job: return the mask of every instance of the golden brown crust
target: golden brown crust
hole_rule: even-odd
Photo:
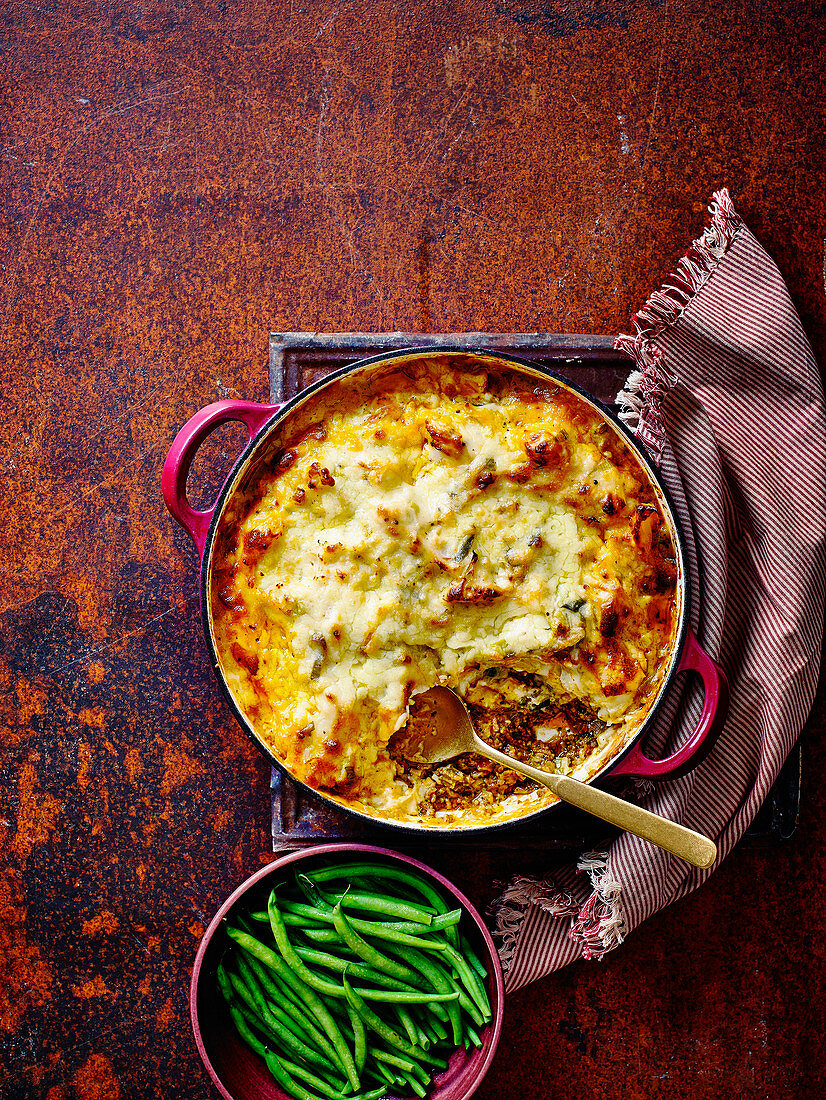
[[[487,735],[518,756],[588,779],[633,734],[649,710],[672,656],[677,619],[677,567],[673,539],[654,486],[623,437],[574,391],[507,372],[461,371],[420,362],[385,374],[372,391],[361,378],[341,381],[287,421],[264,462],[232,498],[219,529],[209,591],[214,640],[229,688],[261,738],[298,778],[371,815],[418,824],[461,827],[531,812],[547,798],[513,773],[475,759],[435,768],[413,770],[398,757],[399,734],[415,694],[440,681],[455,687],[467,698]]]

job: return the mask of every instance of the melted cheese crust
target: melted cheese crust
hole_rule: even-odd
[[[438,772],[403,768],[390,748],[392,736],[406,725],[412,696],[440,682],[456,688],[480,709],[533,704],[541,718],[532,733],[549,766],[587,780],[631,738],[650,708],[671,658],[677,619],[675,551],[654,487],[633,453],[615,429],[574,392],[509,372],[457,369],[425,359],[379,376],[370,387],[345,379],[320,393],[286,422],[268,457],[233,493],[219,529],[212,566],[210,604],[213,635],[226,683],[257,735],[295,777],[365,814],[409,824],[461,828],[511,819],[555,801],[550,793],[527,782],[508,791],[479,779],[481,798],[431,799]],[[589,718],[586,750],[571,754],[570,708]]]

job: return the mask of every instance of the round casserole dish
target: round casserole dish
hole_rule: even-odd
[[[610,520],[615,505],[625,511],[637,537],[641,517],[652,515],[668,560],[657,559],[668,572],[668,624],[643,680],[644,690],[627,716],[612,716],[617,692],[621,701],[631,699],[620,685],[601,687],[580,660],[580,648],[593,663],[587,646],[577,646],[583,636],[582,617],[592,626],[598,602],[580,587],[569,589],[567,601],[553,609],[547,588],[538,590],[549,628],[573,634],[545,647],[540,659],[568,689],[573,678],[595,685],[602,727],[595,716],[574,746],[572,759],[562,755],[567,772],[588,783],[607,773],[672,777],[695,765],[711,744],[725,718],[726,686],[722,673],[698,645],[688,628],[688,588],[684,543],[668,495],[651,460],[614,416],[588,395],[547,369],[507,356],[442,349],[413,349],[356,362],[315,383],[283,406],[265,406],[236,401],[222,402],[201,411],[182,429],[169,452],[163,475],[164,496],[173,515],[191,535],[202,557],[201,593],[204,630],[213,667],[237,719],[271,761],[319,795],[362,817],[405,829],[453,832],[489,830],[551,809],[552,795],[521,786],[508,793],[499,785],[481,792],[482,800],[454,797],[455,780],[449,773],[403,774],[384,749],[394,729],[403,724],[411,694],[438,682],[468,685],[480,697],[505,690],[494,683],[498,669],[505,681],[534,682],[537,655],[523,638],[533,630],[538,615],[532,612],[515,621],[495,614],[502,604],[502,585],[491,571],[468,574],[468,566],[477,567],[473,538],[492,544],[491,511],[476,514],[469,536],[461,539],[452,555],[441,549],[434,554],[433,541],[444,525],[431,503],[443,494],[455,537],[460,480],[445,482],[450,467],[463,476],[482,472],[474,484],[501,502],[514,501],[514,526],[523,521],[538,490],[552,494],[553,476],[554,448],[568,449],[568,432],[536,422],[542,431],[522,429],[540,409],[560,407],[565,414],[561,423],[576,434],[583,423],[608,456],[632,469],[639,495],[627,504],[616,493],[601,497],[604,514],[579,521],[580,536]],[[390,629],[391,639],[379,653],[382,683],[405,687],[405,697],[383,696],[370,712],[363,711],[361,695],[372,701],[376,661],[363,655],[376,648],[372,625],[369,645],[357,637],[358,668],[349,670],[332,660],[332,649],[338,650],[340,633],[310,629],[326,617],[331,570],[316,566],[316,579],[296,566],[316,545],[336,557],[335,527],[326,547],[328,525],[337,522],[336,500],[345,482],[345,452],[361,451],[377,424],[376,439],[410,425],[422,436],[408,449],[416,462],[399,472],[385,468],[364,474],[365,501],[347,502],[350,513],[373,509],[393,525],[404,511],[415,516],[431,557],[448,575],[447,610],[441,618],[425,619],[434,610],[409,608],[411,588],[399,588],[400,569],[379,566],[388,544],[370,550],[389,587],[390,621],[405,619],[402,645]],[[640,744],[674,675],[684,669],[698,670],[705,684],[704,708],[695,732],[680,749],[663,760],[649,760]],[[241,420],[251,437],[211,510],[192,510],[185,498],[186,474],[199,445],[214,427],[227,420]],[[488,402],[508,409],[508,434],[515,424],[522,455],[483,459],[489,442],[479,436],[479,420]],[[588,557],[574,537],[566,559],[565,533],[551,533],[540,526],[530,543],[560,543],[550,561],[550,580],[560,585],[566,576],[561,565]],[[248,587],[268,588],[287,622],[255,621]],[[351,585],[359,586],[357,559],[364,547],[357,544],[339,572],[338,592],[349,599]],[[284,511],[287,494],[292,512],[304,513],[301,526],[292,532],[292,546],[271,514],[273,504]],[[348,679],[339,675],[342,669],[352,672],[360,701],[348,710],[338,697]],[[357,765],[343,767],[342,728],[346,748],[369,745],[374,736],[378,747],[346,757]],[[595,540],[610,572],[612,558],[606,547],[624,548],[603,532],[605,546]],[[389,666],[412,660],[414,671],[401,682]],[[284,652],[291,660],[274,663],[268,689],[261,689],[273,655]],[[354,410],[355,437],[332,430],[347,425],[347,410]],[[456,662],[455,639],[464,633],[464,664]],[[256,571],[264,553],[277,565]],[[285,742],[272,735],[280,727],[292,731]],[[412,786],[415,795],[406,801],[396,793]],[[366,797],[367,777],[376,784],[375,796]],[[589,695],[581,686],[571,688],[587,704]],[[275,708],[269,695],[277,689],[283,698]],[[352,608],[345,608],[347,641]],[[399,481],[406,496],[399,512]],[[603,607],[601,630],[610,635]],[[293,704],[305,694],[304,711]],[[427,415],[415,419],[419,404]],[[511,631],[508,645],[497,642]],[[488,481],[498,478],[497,486],[488,490]],[[361,706],[361,721],[352,718]]]

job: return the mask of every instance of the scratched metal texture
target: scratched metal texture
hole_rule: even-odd
[[[160,465],[176,431],[200,406],[229,395],[266,399],[265,354],[269,330],[618,332],[704,224],[706,198],[723,183],[780,266],[821,361],[826,348],[823,7],[798,0],[569,0],[64,0],[8,0],[0,6],[0,343],[3,355],[0,449],[5,481],[0,522],[0,763],[0,1094],[6,1100],[208,1100],[217,1096],[197,1058],[187,1020],[187,981],[199,936],[221,898],[270,857],[269,769],[238,729],[212,680],[200,632],[195,553],[164,512],[158,488]],[[824,692],[807,729],[802,821],[793,841],[777,850],[737,850],[702,890],[656,916],[602,964],[578,964],[509,998],[502,1047],[478,1099],[546,1098],[819,1097],[826,1092],[824,910],[826,795],[822,789]],[[518,860],[470,849],[462,860],[437,850],[431,859],[484,907],[511,872],[550,869],[530,852]],[[230,428],[215,435],[192,469],[192,498],[208,502],[241,442]]]

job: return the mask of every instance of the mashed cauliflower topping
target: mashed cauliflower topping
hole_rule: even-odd
[[[451,768],[411,768],[398,750],[414,697],[430,686],[447,683],[465,696],[492,742],[535,762],[587,778],[637,729],[661,683],[675,631],[675,553],[654,488],[624,440],[589,404],[567,389],[506,372],[457,369],[429,358],[380,375],[369,388],[343,379],[287,421],[269,457],[234,494],[220,528],[212,570],[211,613],[215,641],[228,687],[258,736],[295,777],[370,815],[418,824],[461,827],[532,811],[553,797],[492,765],[463,785],[450,782]],[[507,713],[518,715],[508,736]]]

